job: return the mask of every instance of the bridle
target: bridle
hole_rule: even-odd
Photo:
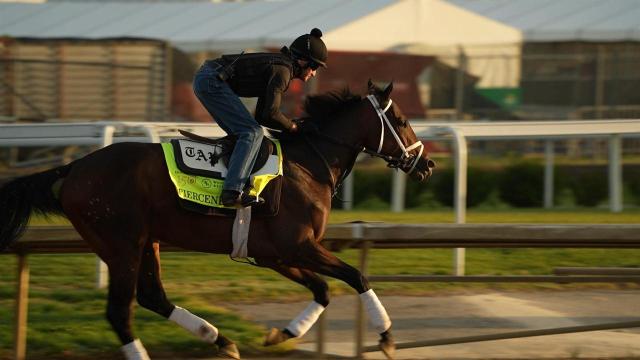
[[[371,156],[380,158],[386,161],[388,167],[401,169],[409,174],[417,170],[422,171],[426,171],[430,177],[435,164],[431,159],[423,159],[421,156],[424,150],[424,144],[419,140],[406,148],[387,116],[386,113],[392,106],[392,102],[391,98],[383,109],[374,95],[367,95],[367,98],[372,105],[380,120],[381,127],[379,144],[376,152],[365,147],[360,147],[343,141],[322,133],[315,133],[316,136],[323,138],[329,141],[352,149],[359,153],[364,152]],[[331,177],[332,197],[336,194],[338,189],[344,180],[348,175],[352,166],[336,181],[329,164],[324,156],[314,143],[308,140],[305,135],[305,139],[312,149],[319,155]],[[386,155],[381,153],[384,142],[385,124],[393,136],[402,152],[401,157]],[[417,154],[411,154],[410,152],[415,149],[419,149]]]
[[[392,107],[392,101],[390,98],[387,104],[383,109],[374,95],[368,95],[367,98],[373,106],[380,120],[381,126],[379,145],[377,151],[374,153],[365,148],[361,151],[363,151],[374,156],[380,157],[386,160],[390,168],[400,168],[408,174],[411,174],[415,169],[424,150],[424,144],[419,140],[407,147],[405,146],[387,117],[386,112]],[[384,142],[385,126],[386,125],[396,141],[397,144],[402,151],[400,158],[382,155],[381,152]],[[417,154],[411,154],[409,152],[419,147],[419,150]]]

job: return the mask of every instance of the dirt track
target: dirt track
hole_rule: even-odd
[[[526,330],[640,320],[640,290],[614,291],[500,292],[450,296],[415,297],[396,296],[381,297],[393,321],[394,337],[398,343],[412,341]],[[581,333],[441,346],[426,348],[399,350],[396,359],[560,359],[629,358],[640,359],[640,328]],[[356,296],[335,297],[327,310],[328,326],[326,352],[337,356],[354,356],[354,318]],[[246,317],[270,327],[285,327],[309,302],[298,302],[285,304],[273,303],[250,305],[227,305]],[[298,344],[300,350],[315,350],[315,326]],[[372,331],[368,331],[366,345],[374,345],[377,341],[377,335]],[[382,353],[368,353],[366,358],[383,359]]]

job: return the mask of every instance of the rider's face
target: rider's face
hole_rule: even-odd
[[[308,61],[300,60],[298,60],[300,66],[301,66],[302,70],[300,74],[297,78],[305,82],[309,81],[310,79],[316,75],[317,70],[312,68],[308,66]]]

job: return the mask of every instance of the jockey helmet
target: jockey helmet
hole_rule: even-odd
[[[325,67],[328,55],[328,53],[325,43],[321,40],[322,32],[317,28],[313,28],[309,34],[305,34],[300,36],[293,41],[290,46],[291,51],[296,58],[309,61],[311,62],[310,67],[316,69],[320,66]]]

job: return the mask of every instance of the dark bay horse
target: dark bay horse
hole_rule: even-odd
[[[219,355],[239,359],[237,347],[211,324],[168,300],[160,279],[159,242],[169,243],[185,249],[212,253],[229,254],[232,249],[231,236],[234,218],[209,217],[184,210],[179,206],[174,185],[170,181],[160,144],[120,143],[103,148],[65,166],[12,180],[0,188],[0,250],[6,250],[23,232],[31,213],[57,213],[66,216],[95,253],[107,264],[110,277],[106,316],[123,345],[122,349],[127,359],[150,359],[140,340],[135,338],[131,326],[133,297],[140,305],[174,321],[203,340],[218,346]],[[313,302],[283,330],[271,329],[265,340],[265,345],[272,345],[306,333],[329,303],[328,285],[318,274],[340,279],[357,291],[367,310],[372,324],[380,334],[380,348],[390,359],[395,348],[391,335],[391,322],[384,308],[366,280],[358,270],[342,261],[320,245],[327,223],[333,193],[338,183],[352,168],[358,154],[362,151],[384,158],[391,166],[401,169],[418,181],[430,177],[433,165],[398,106],[390,100],[392,84],[382,90],[369,82],[369,96],[361,97],[347,91],[308,97],[306,110],[321,132],[281,139],[285,159],[280,210],[275,217],[252,219],[249,235],[249,254],[260,266],[267,267],[308,288],[313,294]]]

